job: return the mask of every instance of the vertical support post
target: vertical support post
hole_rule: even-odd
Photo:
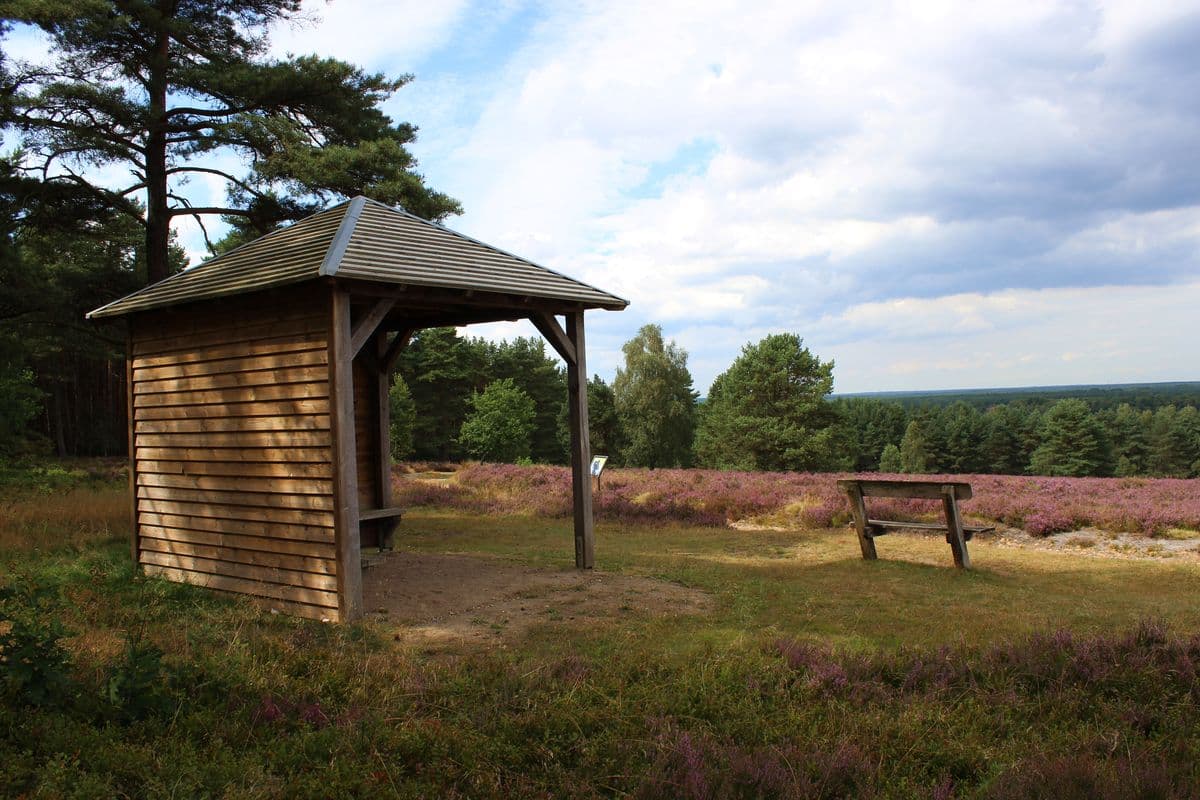
[[[334,514],[337,551],[337,578],[339,622],[355,621],[362,616],[362,575],[357,478],[354,402],[353,367],[351,349],[351,314],[349,293],[335,286],[332,290],[331,322],[328,342],[332,441]]]
[[[566,333],[575,350],[575,359],[567,361],[568,381],[568,399],[571,440],[571,455],[575,545],[575,559],[577,568],[590,569],[594,567],[594,532],[592,486],[590,476],[590,443],[587,398],[587,378],[585,352],[584,311],[579,311],[566,314]]]
[[[942,498],[947,527],[947,540],[951,546],[955,567],[963,569],[970,569],[970,561],[965,538],[961,516],[957,505],[956,490],[953,485],[942,486]]]
[[[392,504],[392,484],[390,442],[390,373],[386,361],[388,346],[386,331],[379,331],[375,337],[376,368],[374,372],[377,386],[375,412],[374,416],[377,426],[377,446],[378,450],[377,475],[377,493],[376,500],[378,508],[390,508]],[[379,550],[393,550],[396,520],[393,516],[377,520]]]
[[[133,363],[134,359],[133,344],[134,338],[133,334],[134,316],[127,318],[126,337],[126,392],[129,475],[131,538],[131,552],[134,569],[140,571],[140,544],[137,488],[136,425],[134,403]]]
[[[855,481],[846,486],[845,490],[849,500],[862,555],[863,560],[877,560],[877,555],[874,539],[868,528],[868,518],[861,486]]]

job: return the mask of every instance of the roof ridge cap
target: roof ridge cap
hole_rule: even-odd
[[[352,198],[335,234],[320,268],[318,274],[324,276],[330,276],[336,274],[340,266],[346,250],[368,198],[362,195],[358,195]]]

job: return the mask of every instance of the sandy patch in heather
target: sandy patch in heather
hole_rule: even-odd
[[[1110,532],[1095,528],[1086,528],[1044,536],[1034,536],[1021,529],[1000,526],[994,531],[977,534],[971,542],[1007,547],[1071,553],[1094,557],[1124,559],[1153,559],[1176,558],[1200,560],[1200,532],[1180,531],[1169,537],[1151,537],[1140,534]],[[744,531],[785,532],[802,532],[803,528],[764,524],[751,520],[742,520],[729,523],[731,528]],[[945,533],[931,531],[927,533],[907,531],[889,533],[888,538],[917,537],[935,537],[944,540]],[[854,529],[848,526],[845,530],[852,538]],[[967,520],[972,524],[985,521]],[[746,561],[751,559],[728,559]]]
[[[535,626],[544,624],[575,628],[586,625],[605,624],[615,620],[706,613],[712,606],[712,598],[706,593],[657,579],[593,571],[526,567],[487,556],[407,553],[395,552],[373,557],[364,574],[364,610],[372,617],[395,627],[397,640],[421,644],[496,643],[520,638]]]
[[[1163,538],[1127,533],[1114,533],[1094,528],[1087,528],[1040,537],[1033,536],[1019,529],[1001,528],[994,534],[982,540],[1002,546],[1076,553],[1093,557],[1127,559],[1152,559],[1173,558],[1200,559],[1200,536],[1193,538]]]

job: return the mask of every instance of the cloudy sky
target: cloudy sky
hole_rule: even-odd
[[[747,343],[779,330],[798,333],[818,356],[835,359],[838,392],[1200,379],[1196,342],[1200,281],[1200,4],[1183,2],[824,2],[674,2],[492,3],[337,0],[306,5],[313,22],[275,32],[277,50],[334,55],[386,73],[417,76],[386,108],[422,128],[415,152],[431,185],[460,199],[467,212],[449,226],[609,290],[633,302],[628,311],[589,314],[589,366],[609,380],[619,363],[621,343],[650,321],[685,347],[701,394]],[[534,335],[533,328],[489,326],[488,335]]]

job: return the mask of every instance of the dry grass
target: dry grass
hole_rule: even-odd
[[[23,495],[0,499],[0,552],[8,553],[84,546],[130,535],[130,511],[128,491],[125,487],[79,488],[56,493]]]

